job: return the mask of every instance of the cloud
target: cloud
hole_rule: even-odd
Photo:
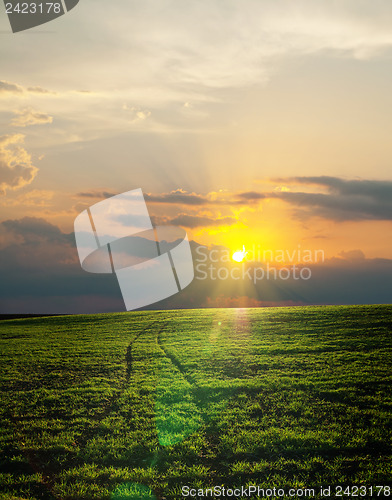
[[[139,66],[146,72],[149,68],[148,62],[152,59],[151,53],[156,55],[154,68],[159,67],[163,83],[176,81],[186,85],[214,88],[238,87],[267,81],[285,56],[311,56],[316,53],[334,52],[344,57],[369,58],[392,46],[392,37],[385,20],[392,17],[390,8],[383,8],[383,20],[378,8],[367,9],[349,1],[342,6],[325,1],[317,2],[317,6],[308,1],[291,2],[287,0],[278,0],[273,3],[261,0],[246,0],[240,3],[228,0],[223,9],[219,2],[203,2],[191,1],[177,9],[162,9],[162,17],[148,25],[143,20],[151,12],[152,2],[144,2],[143,7],[134,9],[134,18],[140,20],[142,28],[134,27],[132,40],[149,59]],[[124,30],[126,15],[123,20],[117,20]],[[160,35],[158,45],[156,32]]]
[[[245,0],[241,3],[227,0],[224,6],[219,2],[148,0],[141,3],[119,0],[119,9],[111,7],[108,11],[104,0],[96,0],[97,9],[93,18],[84,18],[80,12],[70,39],[64,32],[57,38],[58,50],[44,58],[34,58],[34,69],[43,81],[54,81],[53,67],[58,63],[60,50],[62,88],[77,89],[82,81],[86,87],[111,94],[116,103],[116,109],[124,103],[127,109],[145,119],[153,105],[159,103],[158,109],[166,102],[188,103],[218,100],[215,89],[241,88],[265,83],[281,68],[287,68],[287,58],[302,60],[316,57],[365,58],[375,57],[392,47],[390,24],[392,20],[392,7],[382,0],[367,6],[366,2],[350,1],[332,3],[324,0],[314,3],[304,0],[293,2],[289,0]],[[103,47],[97,59],[95,44],[85,46],[84,52],[78,50],[84,38],[92,36],[99,32]],[[5,45],[1,54],[6,64],[5,69],[11,71],[14,59]],[[27,52],[19,54],[21,72],[31,61],[31,54]],[[44,88],[30,85],[24,91],[38,93],[49,93]],[[110,81],[116,81],[114,93]],[[15,87],[21,89],[20,85],[4,82]],[[157,7],[161,15],[154,17]],[[141,103],[139,109],[133,102]]]
[[[31,183],[38,173],[38,168],[33,165],[31,155],[19,144],[23,143],[24,136],[20,134],[6,135],[0,136],[0,193],[5,193],[7,189],[17,189]]]
[[[54,93],[39,86],[27,87],[27,88],[15,83],[9,82],[4,80],[0,80],[0,95],[3,93],[11,93],[20,95],[28,93],[39,94],[43,94]]]
[[[23,93],[23,88],[20,86],[16,84],[12,83],[2,80],[0,80],[0,94],[3,93],[16,93],[18,94]]]
[[[151,116],[151,111],[143,109],[139,107],[135,106],[130,106],[126,104],[124,104],[122,109],[128,113],[129,119],[131,123],[132,123],[145,120]]]
[[[171,193],[152,194],[144,193],[145,200],[150,203],[159,203],[177,205],[191,205],[195,206],[214,205],[226,205],[228,206],[246,204],[250,199],[253,194],[257,200],[265,197],[264,195],[256,193],[242,193],[238,195],[234,195],[226,193],[211,192],[204,195],[193,192],[189,192],[182,189],[178,189],[170,192]],[[239,200],[238,197],[243,199]]]
[[[392,220],[392,181],[364,180],[348,180],[335,177],[321,176],[319,177],[298,177],[283,179],[275,179],[279,182],[283,181],[295,185],[316,186],[323,188],[325,192],[281,192],[270,193],[270,197],[278,198],[298,208],[295,214],[302,219],[316,216],[335,221]]]
[[[225,193],[224,198],[217,197],[215,192],[204,195],[192,193],[179,189],[169,193],[144,195],[148,203],[159,203],[200,206],[211,205],[224,205],[228,207],[235,205],[247,205],[251,203],[273,198],[281,200],[295,207],[295,216],[301,219],[305,219],[317,216],[333,221],[392,220],[392,181],[347,179],[325,176],[312,177],[293,177],[273,179],[273,182],[283,183],[290,186],[270,192],[249,191],[237,193]]]
[[[377,55],[380,51],[390,48],[392,44],[390,29],[392,10],[385,1],[376,2],[376,6],[368,7],[365,2],[351,1],[331,3],[325,0],[314,3],[304,0],[278,0],[271,2],[264,0],[245,0],[240,3],[233,0],[227,0],[223,8],[220,2],[202,2],[190,0],[185,3],[147,0],[140,5],[121,0],[119,9],[110,9],[110,17],[116,29],[107,20],[107,10],[98,9],[94,19],[89,19],[91,32],[101,32],[101,38],[120,50],[103,50],[99,62],[105,75],[115,66],[120,68],[126,86],[132,77],[133,87],[155,82],[162,86],[174,84],[215,88],[239,87],[268,80],[272,72],[285,56],[311,56],[317,53],[336,52],[343,57],[368,58]],[[133,65],[128,64],[129,51],[132,51]],[[158,7],[160,15],[154,19],[153,14]],[[87,24],[84,19],[80,18],[80,25]],[[101,0],[97,4],[105,5],[105,1]],[[96,78],[95,72],[89,77]]]
[[[168,218],[160,219],[156,217],[152,219],[154,223],[158,222],[170,225],[181,226],[192,229],[197,227],[220,226],[226,226],[236,224],[237,220],[231,217],[215,218],[204,216],[197,216],[185,214],[181,214],[173,218]]]
[[[40,218],[26,217],[18,220],[7,220],[0,223],[0,297],[0,313],[87,313],[125,310],[115,275],[86,274],[80,266],[73,233],[65,233],[58,227]]]
[[[105,199],[116,195],[116,193],[114,193],[106,191],[90,191],[86,192],[80,192],[75,195],[76,197],[87,198]]]
[[[179,189],[169,193],[157,194],[158,195],[148,194],[144,195],[146,202],[155,203],[179,204],[184,205],[205,205],[209,203],[209,200],[205,197],[201,195],[194,193],[190,193],[183,190]]]
[[[195,193],[190,193],[178,188],[170,193],[152,194],[143,194],[148,205],[151,205],[150,210],[152,220],[155,225],[171,225],[189,228],[220,226],[229,226],[238,223],[236,218],[229,216],[223,216],[219,212],[218,216],[203,215],[192,213],[192,207],[201,207],[207,205],[226,205],[229,207],[234,204],[238,204],[238,200],[224,200],[212,199],[216,193],[210,193],[206,196]],[[76,198],[97,199],[95,200],[106,199],[116,194],[105,190],[91,190],[93,191],[80,192],[75,195]],[[154,207],[155,204],[182,205],[184,212],[178,214],[177,208],[175,211],[178,215],[173,216],[163,215],[161,207]],[[129,216],[120,215],[119,222],[129,223]],[[86,208],[85,203],[76,205],[75,210],[80,211]],[[186,213],[189,206],[191,213]]]
[[[45,113],[41,113],[30,108],[27,108],[13,113],[18,116],[12,120],[11,125],[17,127],[24,127],[33,125],[53,123],[53,117]]]
[[[52,205],[52,200],[54,195],[54,191],[42,190],[37,190],[35,189],[24,193],[12,198],[8,196],[0,199],[0,205],[10,207],[21,207],[19,206],[28,207],[40,207],[38,208],[48,207]]]
[[[242,200],[253,201],[255,201],[266,198],[266,195],[262,193],[251,191],[252,192],[247,192],[241,193],[237,196]]]
[[[66,234],[61,231],[60,228],[46,221],[45,219],[33,217],[25,217],[21,219],[7,220],[1,222],[0,227],[4,230],[18,236],[22,237],[24,243],[29,243],[38,241],[47,242],[70,243],[74,241],[72,235]]]
[[[283,181],[289,184],[313,185],[328,188],[331,192],[347,194],[364,195],[380,196],[383,198],[389,198],[392,190],[392,181],[382,180],[374,180],[354,179],[352,180],[328,176],[306,176],[302,177],[291,177],[284,179],[274,179],[277,181]]]
[[[364,261],[366,257],[362,250],[358,249],[356,250],[346,251],[342,251],[337,255],[340,257],[346,260],[353,261]]]
[[[182,205],[193,206],[199,206],[218,205],[222,206],[245,205],[250,201],[260,200],[267,197],[264,193],[249,192],[237,194],[211,192],[204,195],[193,192],[189,192],[179,188],[168,193],[144,193],[144,197],[147,203],[152,204]],[[115,195],[116,194],[105,190],[93,190],[76,193],[75,197],[104,199]]]
[[[35,86],[33,87],[29,87],[28,86],[27,91],[31,93],[44,94],[52,94],[55,92],[46,89],[39,86]]]

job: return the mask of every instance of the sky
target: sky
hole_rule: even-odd
[[[298,249],[324,252],[324,262],[314,262],[314,276],[306,283],[281,282],[274,293],[261,283],[252,287],[198,281],[161,307],[290,305],[344,303],[389,303],[392,299],[392,148],[390,138],[392,102],[392,6],[388,0],[319,0],[248,0],[238,1],[198,0],[118,0],[114,2],[82,0],[71,12],[47,24],[13,35],[4,8],[0,8],[0,270],[0,313],[115,311],[124,307],[114,277],[91,275],[81,270],[73,236],[73,221],[85,208],[116,194],[141,187],[154,224],[183,226],[192,242],[212,248],[219,246],[232,251],[257,247],[275,252]]]

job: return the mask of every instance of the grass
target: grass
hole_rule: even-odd
[[[0,498],[5,500],[182,498],[180,489],[186,485],[198,488],[256,485],[265,488],[315,488],[317,499],[320,486],[353,485],[391,485],[392,387],[392,306],[357,306],[266,309],[212,309],[39,318],[0,322],[1,451],[0,468]]]

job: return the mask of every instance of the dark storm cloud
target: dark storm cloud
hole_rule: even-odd
[[[195,193],[190,193],[180,190],[176,190],[169,193],[164,193],[156,195],[148,194],[144,195],[146,201],[152,203],[182,204],[183,205],[205,205],[211,202],[207,198]]]
[[[326,176],[308,177],[299,177],[289,178],[284,181],[299,184],[324,186],[330,189],[331,192],[350,195],[360,195],[378,197],[383,199],[391,197],[392,189],[392,181],[368,180],[362,180],[358,179],[350,180],[334,177]]]
[[[0,250],[0,314],[17,313],[87,313],[125,310],[115,275],[90,274],[82,270],[80,266],[73,233],[64,233],[56,226],[43,219],[28,217],[18,220],[7,220],[0,223],[0,236],[2,243]]]
[[[268,196],[266,194],[253,191],[249,192],[240,193],[238,196],[241,200],[254,201],[262,199],[264,199]]]
[[[322,176],[318,177],[300,177],[276,179],[276,182],[309,186],[318,186],[326,189],[327,193],[316,193],[288,191],[269,193],[269,197],[280,199],[298,208],[295,214],[301,218],[307,218],[311,216],[318,216],[329,220],[342,221],[380,220],[381,221],[392,220],[392,181],[360,180],[347,180],[335,177]]]
[[[323,264],[312,266],[312,278],[307,281],[290,282],[286,292],[294,296],[294,294],[304,302],[311,304],[381,304],[392,303],[392,260],[384,259],[364,259],[358,251],[348,258],[347,254],[342,258],[335,258],[328,260]]]
[[[64,233],[56,226],[46,221],[45,219],[32,217],[23,217],[25,218],[14,220],[6,220],[0,223],[0,228],[17,236],[21,236],[26,244],[40,241],[43,242],[47,242],[66,243],[74,246],[74,239],[73,235]]]

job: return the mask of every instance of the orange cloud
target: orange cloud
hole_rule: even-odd
[[[31,108],[27,108],[22,110],[16,111],[13,113],[17,116],[12,120],[11,125],[17,127],[24,127],[34,125],[44,124],[48,124],[53,122],[53,117],[47,114],[36,111]]]
[[[20,145],[24,140],[24,136],[20,134],[6,135],[0,136],[0,193],[5,194],[8,189],[14,190],[29,184],[34,180],[38,172],[38,168],[33,165],[31,155]]]

